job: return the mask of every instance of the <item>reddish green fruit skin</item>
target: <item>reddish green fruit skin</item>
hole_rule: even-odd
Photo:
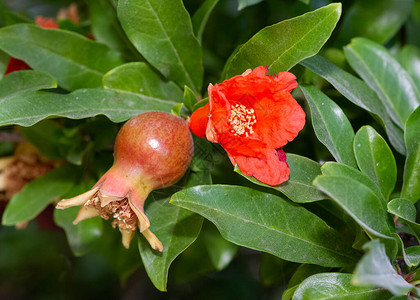
[[[164,112],[145,112],[131,119],[123,125],[117,136],[114,148],[114,164],[99,180],[91,190],[70,199],[63,199],[56,206],[61,209],[81,205],[79,212],[74,222],[75,224],[86,219],[96,216],[100,216],[105,219],[113,218],[112,225],[119,228],[122,235],[123,245],[128,248],[137,227],[155,250],[162,251],[164,246],[155,235],[149,230],[150,222],[144,211],[144,202],[152,190],[169,186],[178,181],[184,174],[188,168],[193,155],[193,141],[187,122],[181,118]]]
[[[117,136],[114,148],[114,166],[118,166],[125,170],[141,174],[144,180],[151,184],[150,189],[161,188],[172,185],[182,177],[189,165],[193,155],[193,141],[188,127],[188,123],[183,119],[165,112],[154,111],[143,113],[129,120],[120,130]]]

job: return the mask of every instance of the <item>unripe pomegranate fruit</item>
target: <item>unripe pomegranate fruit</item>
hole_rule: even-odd
[[[114,149],[114,162],[112,166],[89,191],[70,199],[63,199],[57,204],[56,208],[62,209],[74,206],[81,206],[74,223],[96,216],[100,216],[105,219],[113,218],[113,226],[118,227],[122,235],[123,245],[128,248],[137,226],[155,250],[163,251],[163,247],[160,241],[149,229],[150,223],[144,212],[143,206],[147,197],[152,190],[167,187],[177,182],[183,175],[189,166],[193,153],[193,141],[186,121],[179,117],[163,112],[145,112],[131,119],[123,125],[116,138]]]

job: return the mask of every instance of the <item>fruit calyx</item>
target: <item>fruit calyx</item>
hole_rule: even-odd
[[[163,247],[158,238],[149,230],[150,222],[144,212],[143,206],[147,197],[152,190],[167,187],[177,182],[183,175],[188,168],[193,154],[193,144],[191,135],[189,131],[187,122],[181,118],[162,112],[146,112],[131,119],[122,127],[117,136],[114,148],[114,164],[100,179],[91,190],[73,198],[61,200],[55,208],[63,209],[74,206],[81,206],[74,222],[76,224],[91,217],[100,216],[105,219],[112,219],[112,224],[114,228],[118,227],[122,235],[123,245],[128,248],[137,227],[155,250],[162,251]]]

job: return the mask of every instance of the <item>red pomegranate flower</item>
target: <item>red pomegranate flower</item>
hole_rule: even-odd
[[[189,122],[191,131],[200,137],[207,138],[210,142],[218,143],[225,149],[232,163],[237,165],[245,175],[254,177],[264,183],[271,185],[277,185],[287,180],[290,172],[289,166],[286,161],[286,156],[281,147],[294,139],[305,124],[305,113],[290,93],[297,85],[295,76],[288,72],[280,72],[277,76],[266,75],[268,68],[261,66],[253,70],[249,69],[241,75],[236,76],[219,84],[210,85],[208,89],[209,103],[193,113]]]

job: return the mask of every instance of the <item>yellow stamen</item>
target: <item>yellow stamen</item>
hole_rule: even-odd
[[[253,108],[248,109],[245,105],[241,104],[236,104],[231,106],[231,115],[229,119],[229,123],[231,127],[231,132],[235,135],[244,136],[248,137],[250,135],[254,133],[253,126],[256,122],[255,112]]]

